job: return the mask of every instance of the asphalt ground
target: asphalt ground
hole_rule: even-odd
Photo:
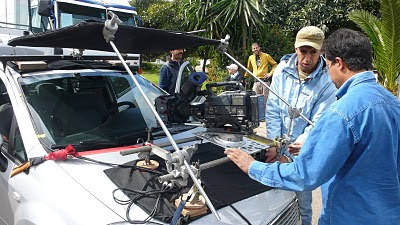
[[[313,198],[312,204],[313,214],[312,223],[313,225],[317,225],[318,224],[318,220],[322,206],[322,203],[321,192],[320,188],[318,188],[312,192]],[[256,128],[255,131],[258,135],[263,136],[267,135],[266,134],[265,122],[262,122],[260,126],[261,127]]]

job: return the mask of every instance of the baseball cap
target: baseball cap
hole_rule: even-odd
[[[324,38],[325,37],[323,32],[320,28],[313,26],[308,26],[299,30],[296,36],[295,47],[296,48],[303,46],[310,46],[318,50],[320,50],[321,49],[323,44]]]
[[[227,69],[231,69],[238,70],[238,66],[236,64],[232,64],[226,67]]]

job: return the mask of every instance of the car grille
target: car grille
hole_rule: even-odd
[[[299,224],[300,218],[299,208],[298,199],[295,197],[291,203],[285,208],[283,212],[282,212],[271,221],[268,225],[294,225]]]

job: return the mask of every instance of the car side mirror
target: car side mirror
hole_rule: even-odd
[[[0,172],[4,172],[6,171],[8,166],[8,162],[5,156],[1,153],[1,149],[3,145],[3,138],[1,134],[0,135]]]
[[[45,17],[50,17],[51,15],[51,0],[39,0],[38,7],[38,14]]]

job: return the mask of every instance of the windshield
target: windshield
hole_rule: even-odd
[[[103,22],[106,20],[106,13],[107,13],[105,8],[98,7],[90,7],[59,2],[60,28],[76,24],[84,20],[91,20]],[[113,11],[120,19],[124,25],[128,25],[132,26],[136,25],[135,20],[133,13],[131,14],[123,12],[119,12]]]
[[[67,3],[59,3],[60,27],[64,27],[76,24],[84,20],[91,20],[98,21],[102,22],[106,20],[106,10],[102,8],[89,7],[80,5],[76,5]]]
[[[136,26],[135,18],[133,14],[121,12],[110,10],[112,11],[117,15],[122,22],[122,24],[132,26]]]
[[[125,73],[110,71],[93,71],[93,72],[45,74],[22,77],[18,80],[24,93],[39,136],[50,146],[87,143],[95,141],[118,145],[136,144],[138,138],[147,139],[146,127],[153,127],[157,125],[155,118],[130,76]],[[160,89],[139,75],[134,75],[152,103],[157,96],[164,94]],[[92,149],[89,145],[88,149]]]

